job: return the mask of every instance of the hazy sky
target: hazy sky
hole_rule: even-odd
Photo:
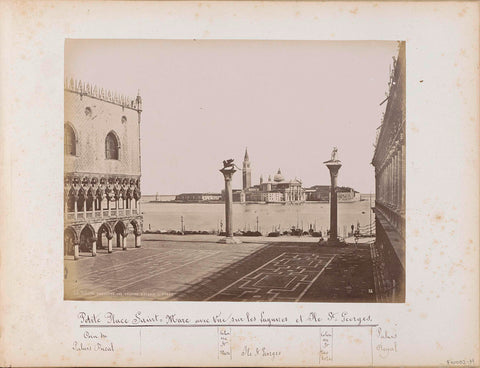
[[[220,170],[223,159],[234,158],[240,168],[247,146],[252,167],[252,183],[257,184],[261,173],[266,179],[280,168],[286,179],[301,179],[305,188],[317,184],[329,184],[329,173],[323,162],[329,159],[333,146],[338,146],[339,158],[343,164],[338,177],[339,185],[350,186],[364,193],[374,191],[374,171],[370,163],[373,155],[376,128],[381,124],[381,117],[386,105],[379,106],[388,88],[389,69],[397,52],[397,42],[381,41],[326,41],[136,40],[67,40],[65,47],[65,75],[134,97],[139,89],[143,100],[141,133],[142,151],[142,193],[177,194],[183,192],[220,192],[224,184]],[[233,188],[241,188],[242,177],[240,170],[234,176]]]

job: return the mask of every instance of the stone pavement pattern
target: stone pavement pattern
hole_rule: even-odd
[[[299,300],[331,261],[336,256],[313,254],[315,253],[303,253],[285,252],[269,261],[259,268],[246,275],[207,299],[208,300],[222,300],[241,301],[258,300],[294,302]]]
[[[100,253],[95,257],[86,256],[77,261],[65,260],[65,299],[88,300],[165,300],[170,298],[181,289],[196,283],[198,279],[222,269],[226,266],[245,257],[263,245],[257,244],[249,244],[238,248],[230,245],[201,242],[178,241],[165,243],[158,241],[150,241],[144,238],[144,244],[141,248],[124,251],[115,249],[112,254]]]
[[[369,291],[374,288],[370,251],[368,247],[348,248],[319,247],[316,243],[288,242],[229,244],[218,244],[209,239],[179,237],[172,239],[153,234],[144,236],[142,249],[116,250],[111,254],[100,254],[96,257],[85,257],[78,261],[65,260],[65,299],[90,300],[148,300],[217,301],[275,301],[374,302],[376,297]]]

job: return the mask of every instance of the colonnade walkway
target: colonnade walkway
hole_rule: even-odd
[[[158,234],[143,234],[142,248],[135,248],[124,251],[118,250],[109,255],[99,254],[95,257],[82,257],[77,261],[65,260],[65,299],[76,300],[171,300],[194,301],[267,301],[314,302],[375,302],[373,274],[370,247],[361,245],[339,248],[320,246],[311,239],[308,243],[304,238],[276,241],[272,239],[242,238],[243,244],[218,244],[216,236],[169,236]]]

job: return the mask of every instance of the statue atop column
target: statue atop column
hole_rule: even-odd
[[[223,160],[223,169],[220,169],[226,171],[235,170],[235,164],[233,163],[234,159],[226,159],[228,160]]]
[[[333,147],[333,149],[331,155],[331,161],[338,161],[338,151],[337,147]]]

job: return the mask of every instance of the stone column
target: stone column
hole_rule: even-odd
[[[337,220],[337,179],[339,170],[342,166],[340,160],[331,160],[324,162],[329,170],[330,172],[331,182],[330,205],[330,230],[329,243],[334,244],[338,244],[338,240],[337,227],[338,227]]]
[[[74,260],[78,260],[79,258],[79,244],[80,243],[76,242],[74,244]]]
[[[77,203],[78,199],[75,195],[74,200],[74,216],[75,220],[77,220],[78,214],[78,207]]]
[[[136,248],[140,248],[141,246],[141,234],[139,234],[137,235],[136,233],[135,238],[135,246]]]
[[[95,257],[97,255],[96,240],[97,239],[93,239],[92,242],[92,256]]]
[[[127,233],[123,234],[122,235],[122,250],[126,251],[127,249]]]
[[[108,253],[112,253],[113,252],[112,245],[112,240],[113,236],[107,236],[108,252]]]
[[[225,184],[225,216],[226,234],[226,238],[219,241],[222,243],[242,243],[233,237],[233,227],[232,220],[233,214],[232,205],[233,199],[232,188],[231,183],[233,175],[236,171],[233,167],[225,167],[220,170],[224,176]]]

